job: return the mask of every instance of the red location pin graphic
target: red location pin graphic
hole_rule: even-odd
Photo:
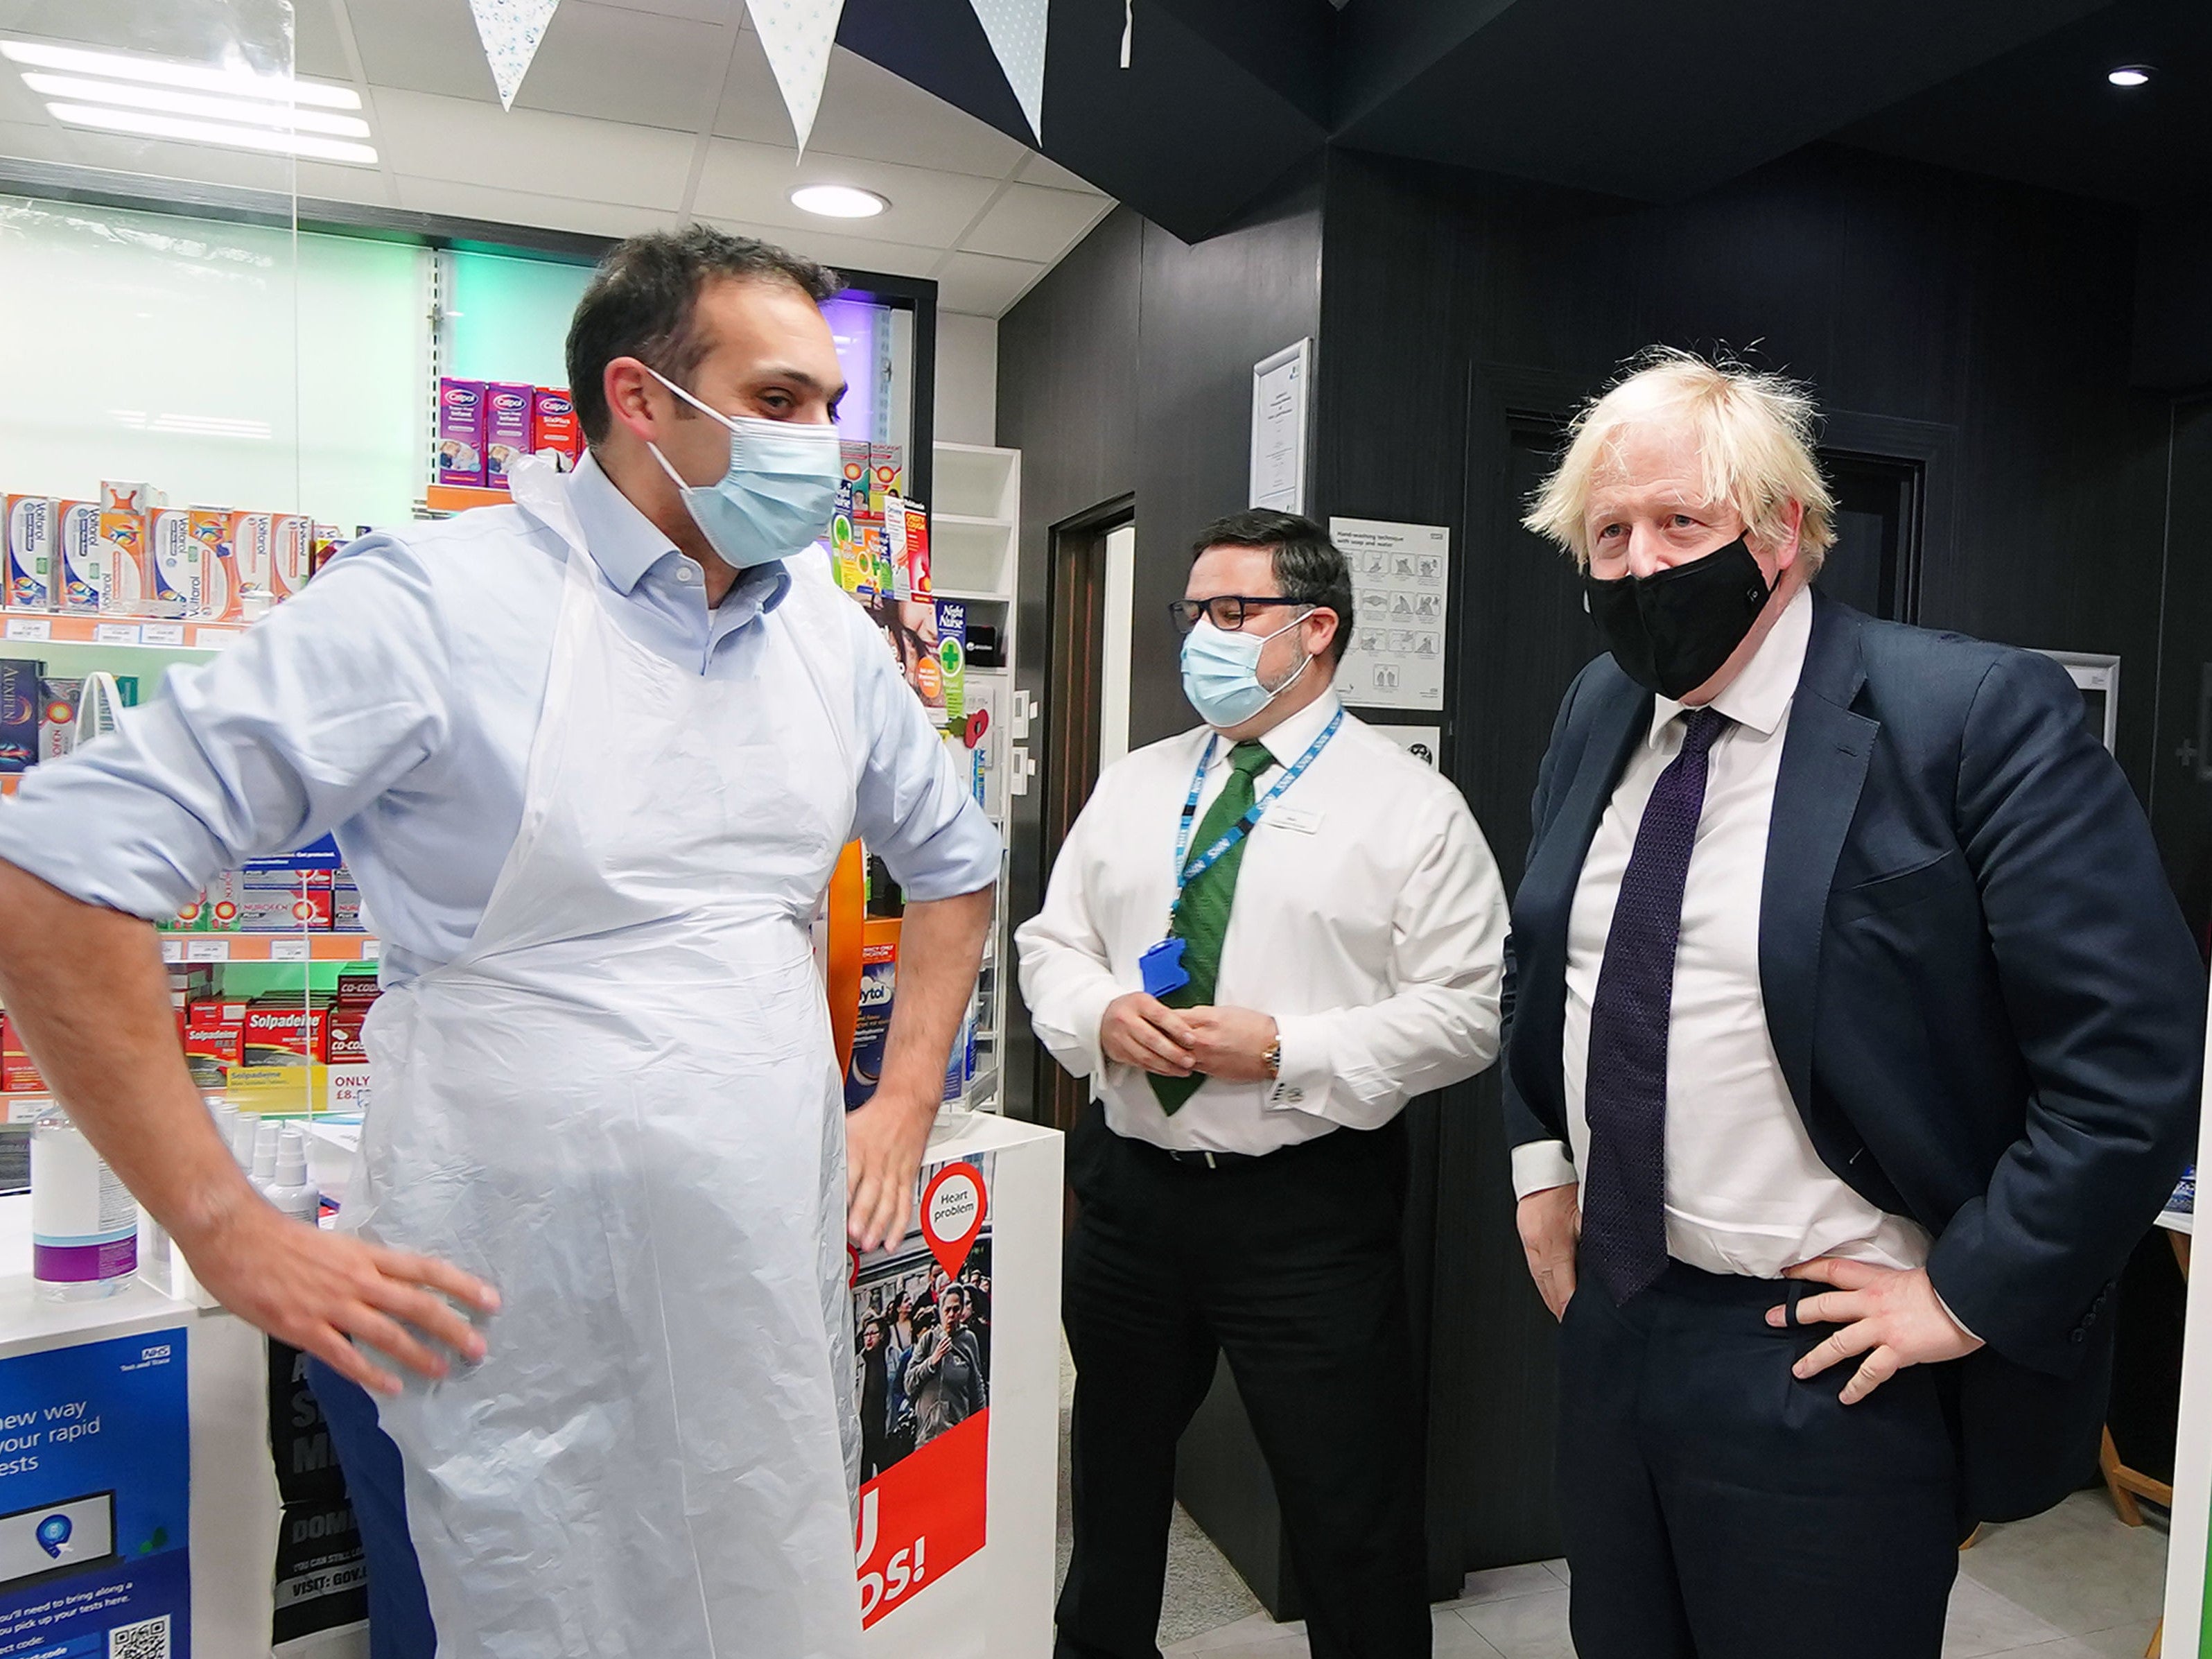
[[[957,1279],[986,1219],[987,1191],[981,1173],[972,1164],[957,1161],[940,1168],[926,1185],[921,1203],[921,1228],[931,1251],[949,1278]]]

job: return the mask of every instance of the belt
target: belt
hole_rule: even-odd
[[[1252,1165],[1262,1162],[1267,1155],[1255,1155],[1158,1148],[1148,1143],[1137,1143],[1161,1154],[1179,1165],[1217,1170]]]

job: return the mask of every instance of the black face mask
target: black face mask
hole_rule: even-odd
[[[1747,635],[1771,592],[1763,572],[1741,538],[1707,556],[1641,578],[1584,579],[1586,605],[1602,641],[1622,671],[1640,685],[1671,700],[1679,700],[1713,677]]]

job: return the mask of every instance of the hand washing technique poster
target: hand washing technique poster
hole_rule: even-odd
[[[0,1360],[0,1657],[35,1655],[38,1659],[190,1659],[189,1474],[186,1331],[181,1327]]]
[[[855,1396],[862,1419],[862,1464],[857,1554],[864,1625],[872,1625],[981,1548],[985,1540],[990,1378],[993,1155],[988,1154],[923,1167],[915,1217],[903,1239],[856,1261],[853,1285],[856,1361]]]

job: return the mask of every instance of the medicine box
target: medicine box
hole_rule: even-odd
[[[895,918],[871,918],[864,923],[861,977],[852,1054],[845,1081],[845,1105],[848,1111],[866,1103],[872,1097],[880,1082],[895,995],[900,922]]]
[[[0,773],[21,773],[37,763],[40,752],[44,715],[41,695],[44,664],[37,659],[0,656]]]
[[[514,466],[531,453],[532,446],[532,415],[536,388],[527,384],[487,383],[483,394],[483,447],[485,485],[495,488],[506,488]]]
[[[193,506],[189,511],[189,533],[200,548],[201,599],[195,615],[210,620],[242,620],[244,614],[235,554],[231,541],[233,516],[226,508]]]
[[[8,606],[39,610],[52,609],[53,564],[57,544],[58,502],[52,497],[11,493],[4,497],[5,528],[4,602]]]
[[[198,617],[204,599],[206,547],[193,533],[194,514],[188,508],[156,507],[148,517],[146,569],[149,580],[149,600],[143,614],[163,617]]]
[[[302,514],[271,514],[270,523],[269,591],[275,600],[296,596],[306,586],[310,573],[313,528],[312,520]]]
[[[86,613],[100,611],[108,587],[108,551],[100,534],[100,512],[96,501],[66,500],[58,501],[53,580],[56,610]]]
[[[46,1092],[46,1084],[25,1050],[12,1016],[0,1014],[0,1091],[9,1093]]]
[[[572,471],[582,457],[584,444],[579,420],[569,392],[563,388],[536,387],[533,397],[531,443],[532,453],[551,462],[560,471]]]
[[[437,443],[437,482],[447,485],[481,486],[484,484],[484,385],[478,381],[441,378]]]
[[[238,617],[245,616],[242,595],[249,592],[265,595],[270,592],[273,516],[268,513],[241,511],[228,514],[228,529],[234,574],[240,597],[231,601]]]

